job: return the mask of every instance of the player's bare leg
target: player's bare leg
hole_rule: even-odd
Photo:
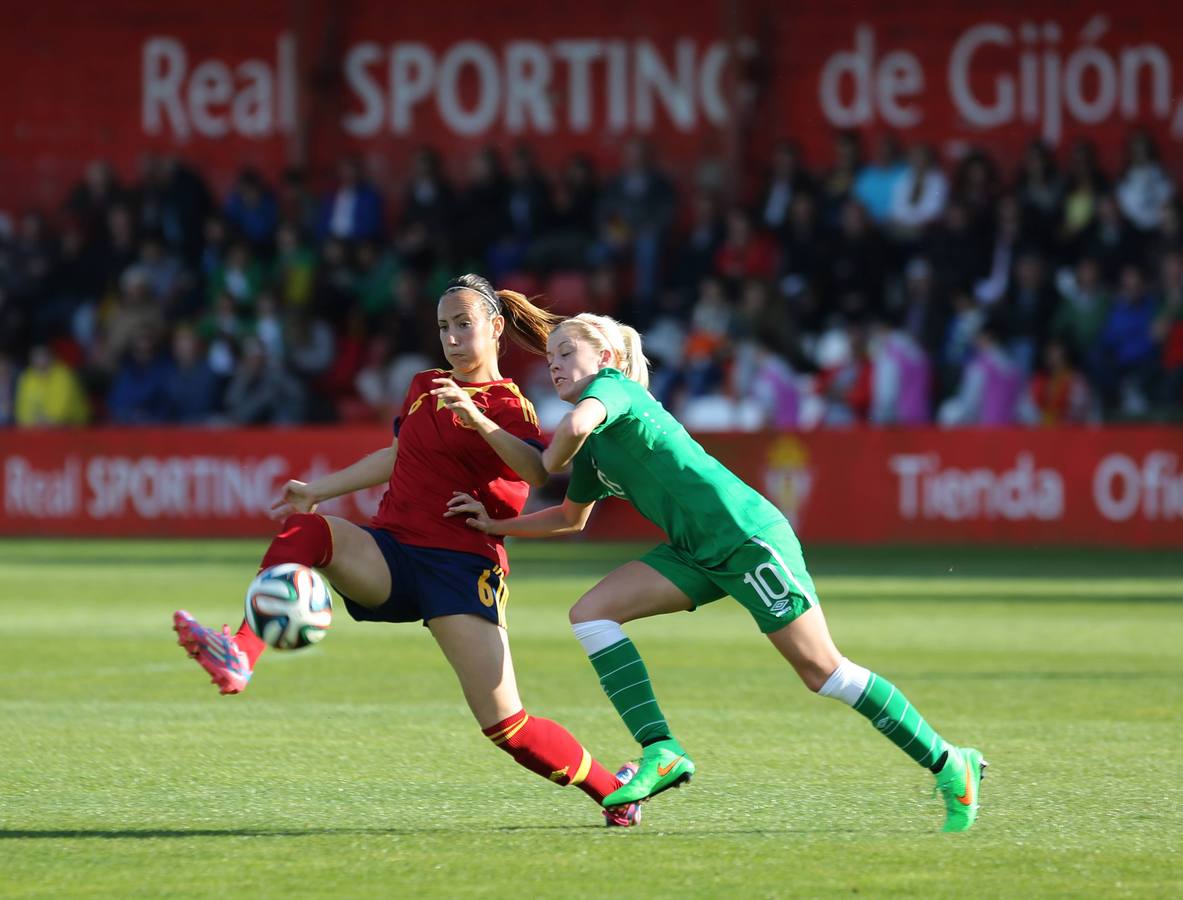
[[[527,714],[519,697],[506,630],[476,614],[433,617],[427,624],[456,674],[469,707],[485,735],[507,752],[522,766],[560,785],[576,785],[599,803],[620,785],[620,780],[605,768],[560,724]],[[639,819],[634,810],[631,814],[606,816],[609,825],[634,825]]]
[[[317,568],[333,586],[363,606],[376,607],[384,603],[391,590],[389,569],[377,545],[368,532],[344,519],[307,514],[295,514],[287,518],[263,557],[261,569],[289,561]],[[184,609],[173,614],[173,627],[183,648],[209,675],[222,694],[235,694],[244,691],[252,676],[254,665],[266,646],[250,629],[244,620],[235,634],[225,624],[220,630],[203,626]]]
[[[638,770],[629,783],[605,799],[605,806],[637,802],[688,782],[695,771],[694,763],[674,738],[654,694],[647,670],[635,646],[620,627],[622,623],[655,615],[692,609],[691,600],[666,577],[645,563],[632,561],[613,571],[583,596],[570,611],[572,627],[599,676],[601,686],[635,739],[642,745],[642,756]]]
[[[956,747],[942,739],[895,686],[880,676],[844,658],[832,641],[821,607],[815,605],[783,628],[768,635],[771,642],[789,662],[810,690],[846,703],[870,720],[877,729],[915,761],[934,772],[937,790],[943,795],[947,812],[944,831],[964,831],[973,825],[979,806],[978,788],[987,764],[977,749]]]

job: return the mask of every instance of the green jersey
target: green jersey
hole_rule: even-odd
[[[776,507],[707,453],[646,389],[617,370],[609,368],[601,370],[584,391],[579,399],[596,398],[608,412],[603,423],[591,434],[573,460],[567,496],[574,502],[586,503],[612,496],[628,500],[641,514],[665,531],[672,545],[703,565],[716,565],[765,527],[786,521]]]

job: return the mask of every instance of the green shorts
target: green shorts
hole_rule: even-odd
[[[692,559],[682,551],[668,544],[660,545],[642,556],[640,560],[666,577],[688,596],[696,608],[730,594],[748,610],[763,633],[778,631],[818,603],[815,587],[806,569],[798,540],[787,522],[768,527],[751,537],[720,564],[708,567]]]

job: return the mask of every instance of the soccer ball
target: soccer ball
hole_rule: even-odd
[[[245,617],[250,629],[272,647],[279,649],[299,649],[316,643],[323,639],[331,623],[333,614],[331,595],[321,576],[309,567],[296,563],[285,563],[267,568],[258,574],[248,587],[245,600]]]

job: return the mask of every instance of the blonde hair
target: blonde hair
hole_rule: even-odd
[[[581,338],[591,344],[598,351],[609,350],[616,362],[615,368],[647,389],[649,385],[648,361],[643,354],[641,337],[637,330],[621,323],[611,317],[589,313],[583,313],[562,320],[554,330],[569,327],[577,330]]]
[[[540,355],[545,355],[547,339],[556,326],[562,322],[562,317],[538,306],[523,294],[509,290],[495,290],[486,278],[470,273],[458,277],[446,286],[443,295],[458,291],[467,291],[477,295],[491,320],[495,315],[503,315],[506,323],[505,333],[515,342],[528,351]]]

